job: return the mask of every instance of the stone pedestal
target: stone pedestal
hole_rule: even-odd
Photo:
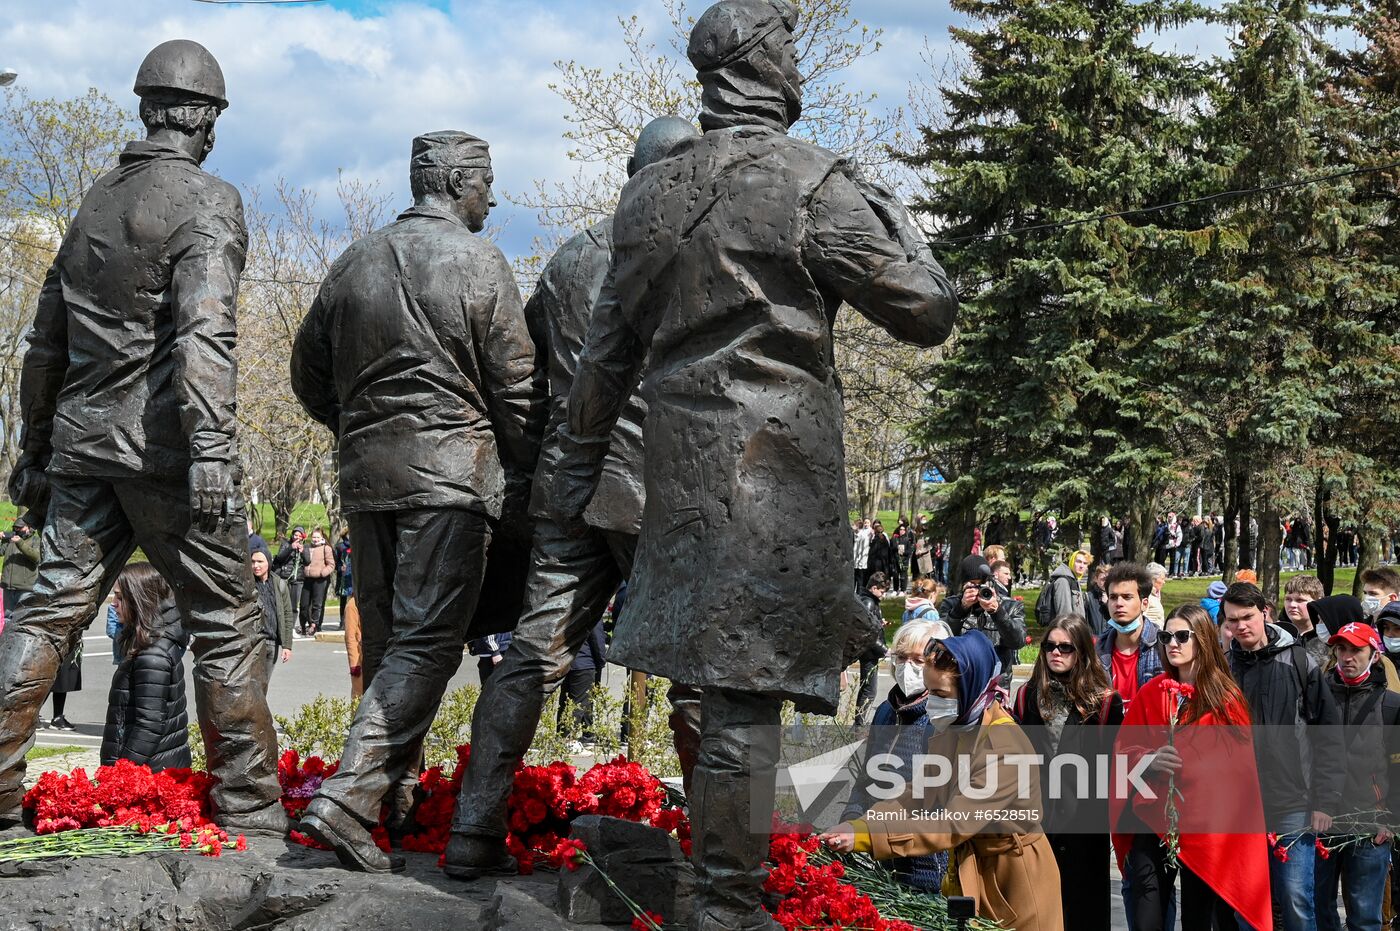
[[[691,914],[695,880],[693,867],[683,855],[677,842],[668,834],[656,828],[610,817],[585,816],[574,819],[570,836],[583,842],[599,869],[585,864],[574,871],[560,871],[557,903],[562,917],[573,922],[630,925],[633,915],[600,874],[600,869],[643,909],[662,915],[668,926],[685,926]]]
[[[126,858],[99,858],[0,865],[0,931],[154,931],[160,929],[190,929],[194,931],[246,931],[275,928],[279,931],[370,931],[381,928],[420,931],[546,931],[557,928],[578,931],[607,931],[599,926],[561,919],[556,904],[555,877],[549,873],[465,882],[453,880],[438,870],[436,855],[406,853],[407,871],[396,875],[366,875],[341,869],[333,854],[274,839],[251,836],[249,850],[211,859],[187,853],[158,853]],[[23,836],[29,832],[20,829],[0,832],[0,839]]]

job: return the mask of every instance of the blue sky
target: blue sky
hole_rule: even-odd
[[[572,175],[564,139],[566,107],[548,88],[557,58],[607,68],[623,58],[617,17],[638,14],[665,44],[664,12],[658,0],[341,0],[295,6],[215,6],[184,0],[3,0],[0,28],[0,66],[18,69],[24,88],[35,97],[75,97],[92,85],[134,110],[131,79],[146,50],[167,38],[188,37],[209,46],[224,66],[232,104],[219,123],[218,145],[207,166],[245,189],[269,192],[280,180],[316,191],[329,213],[339,172],[380,185],[396,208],[408,204],[406,161],[412,135],[452,127],[475,133],[491,141],[499,192],[527,192],[536,180]],[[942,57],[952,14],[941,0],[853,0],[856,17],[884,31],[884,48],[852,68],[849,80],[860,89],[878,94],[877,108],[902,106],[926,41]],[[531,212],[503,202],[492,219],[504,225],[499,241],[508,255],[527,254],[540,228]],[[696,12],[704,0],[690,0]]]

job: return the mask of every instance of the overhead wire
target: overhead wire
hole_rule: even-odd
[[[949,246],[967,242],[990,240],[1069,228],[1086,224],[1212,202],[1217,200],[1240,197],[1321,183],[1357,175],[1382,172],[1400,168],[1400,160],[1382,165],[1352,168],[1323,175],[1280,182],[1256,187],[1237,189],[1151,206],[1111,212],[1072,220],[1040,224],[992,233],[977,234],[938,240],[929,240],[929,246]]]

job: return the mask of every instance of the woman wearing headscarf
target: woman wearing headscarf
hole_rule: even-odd
[[[930,641],[952,636],[946,625],[936,619],[936,612],[931,620],[914,620],[904,624],[896,633],[888,656],[893,666],[894,683],[883,703],[876,709],[864,758],[867,763],[878,754],[889,754],[899,760],[899,773],[905,779],[911,778],[914,757],[923,753],[935,731],[927,715],[928,690],[924,683],[923,669]],[[948,852],[941,851],[916,857],[895,859],[886,863],[900,881],[918,890],[936,894],[941,890],[948,866]],[[874,777],[868,765],[864,765],[844,809],[843,818],[862,819],[873,803]]]
[[[956,776],[942,786],[871,807],[865,819],[843,822],[821,838],[834,852],[866,851],[879,860],[952,851],[946,893],[974,897],[978,915],[1023,931],[1063,931],[1059,873],[1052,850],[1038,822],[1042,807],[1038,774],[1032,769],[1026,793],[1021,794],[1021,767],[1008,764],[1008,758],[1033,756],[1034,747],[996,699],[1001,670],[992,643],[979,630],[930,644],[924,667],[928,717],[935,734],[928,743],[929,756],[946,759]],[[973,799],[964,787],[981,789]]]

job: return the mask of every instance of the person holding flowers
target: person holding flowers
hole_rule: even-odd
[[[1115,749],[1119,767],[1138,768],[1146,754],[1146,791],[1111,798],[1114,850],[1133,897],[1134,931],[1163,931],[1171,926],[1168,916],[1177,875],[1181,876],[1181,927],[1195,931],[1223,931],[1238,926],[1267,931],[1273,927],[1268,858],[1247,703],[1231,677],[1213,620],[1199,605],[1183,605],[1167,618],[1158,645],[1165,671],[1145,684],[1130,706]],[[1221,833],[1191,830],[1211,826]]]
[[[1058,866],[1038,819],[1042,808],[1038,774],[1031,766],[1028,785],[1019,777],[1026,770],[1012,761],[1033,758],[1034,748],[1014,720],[996,700],[1001,671],[995,648],[985,634],[976,630],[947,639],[930,641],[923,669],[927,714],[934,732],[926,752],[962,773],[940,786],[907,792],[902,798],[873,805],[861,819],[845,821],[820,837],[833,852],[868,851],[877,861],[952,851],[945,893],[973,897],[978,915],[1022,931],[1064,931]],[[959,788],[963,785],[979,788],[977,799]]]
[[[933,639],[945,639],[952,635],[934,613],[933,620],[914,620],[905,624],[896,632],[890,651],[895,681],[885,701],[876,709],[858,782],[854,785],[843,811],[842,818],[861,818],[874,801],[871,792],[874,781],[868,762],[877,754],[891,754],[898,759],[900,775],[907,779],[912,775],[915,757],[922,753],[935,731],[926,711],[929,693],[924,682],[925,657]],[[941,851],[917,857],[896,859],[885,864],[900,881],[916,889],[936,894],[941,889],[948,866],[948,852]],[[931,587],[936,584],[929,579],[920,579],[914,585]]]
[[[1061,754],[1092,760],[1111,750],[1116,727],[1123,722],[1123,705],[1096,655],[1093,633],[1087,621],[1077,613],[1056,616],[1045,629],[1038,658],[1029,680],[1017,694],[1012,711],[1045,762],[1041,768],[1042,796],[1046,802],[1045,828],[1059,869],[1065,927],[1081,931],[1109,931],[1111,924],[1109,860],[1109,834],[1084,831],[1091,818],[1103,825],[1108,808],[1092,797],[1090,786],[1081,787],[1073,765],[1062,768],[1061,789],[1053,799],[1048,782],[1052,759]]]
[[[1347,814],[1334,818],[1331,831],[1319,835],[1316,841],[1315,883],[1317,928],[1321,931],[1341,931],[1337,905],[1339,885],[1345,909],[1347,931],[1378,931],[1382,926],[1382,902],[1391,859],[1391,832],[1385,825],[1394,825],[1400,810],[1400,727],[1400,695],[1388,690],[1385,676],[1379,665],[1383,647],[1375,628],[1369,624],[1361,601],[1347,594],[1318,599],[1312,603],[1324,616],[1343,621],[1328,641],[1335,663],[1325,676],[1341,715],[1346,743],[1347,772],[1341,807]]]

